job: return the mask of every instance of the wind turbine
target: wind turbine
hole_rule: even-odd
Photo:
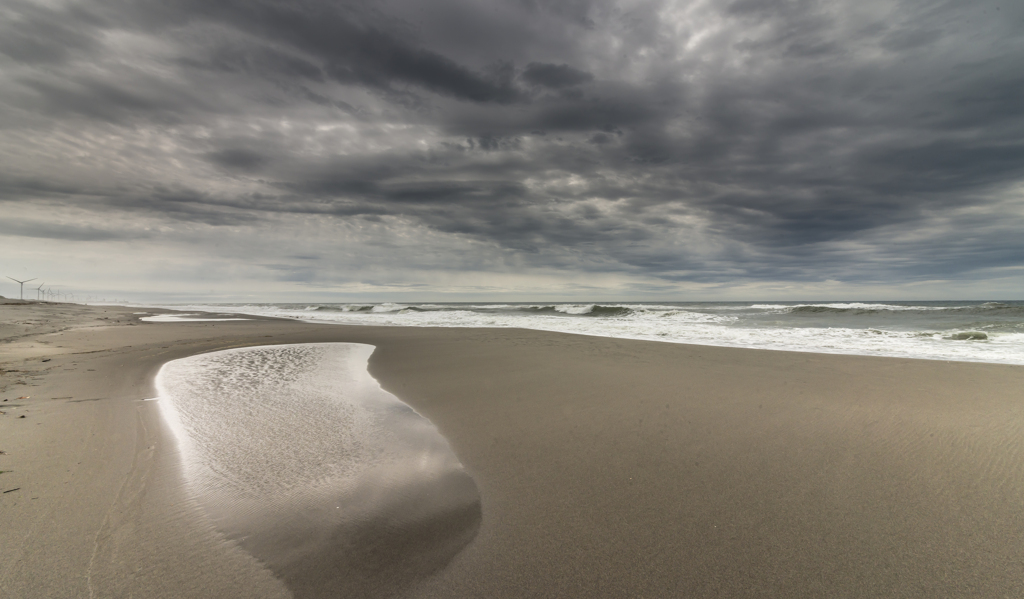
[[[20,299],[23,300],[23,287],[24,283],[36,280],[36,278],[28,279],[29,280],[20,281],[11,277],[8,276],[7,278],[20,284],[21,293],[20,294]]]
[[[37,287],[37,301],[39,301],[43,293],[42,289],[45,284],[44,282]]]

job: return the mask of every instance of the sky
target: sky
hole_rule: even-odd
[[[310,0],[3,0],[0,17],[0,274],[76,293],[143,301],[416,301],[872,299],[1024,299],[1024,3],[1007,1],[616,0],[387,0],[379,2]],[[5,279],[0,295],[17,296],[18,286]]]

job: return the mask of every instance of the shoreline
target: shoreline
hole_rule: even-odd
[[[0,566],[0,593],[13,597],[97,595],[190,596],[289,596],[289,591],[253,558],[215,533],[168,470],[176,458],[173,442],[151,401],[154,374],[168,360],[218,349],[267,344],[337,341],[375,345],[368,369],[381,385],[435,424],[477,483],[484,505],[480,533],[446,568],[403,594],[411,597],[622,596],[898,595],[903,596],[1021,595],[1023,521],[1013,508],[1024,489],[1022,367],[1005,365],[696,346],[514,329],[442,329],[332,325],[321,327],[269,318],[224,322],[138,323],[137,307],[0,306],[1,321],[40,321],[31,325],[2,325],[10,341],[0,345],[3,375],[0,440],[0,487],[21,489],[0,496],[0,546],[11,547]]]
[[[1024,365],[1024,336],[1020,335],[1024,302],[923,302],[860,303],[855,302],[767,304],[734,302],[714,303],[564,303],[394,304],[309,304],[189,305],[190,310],[219,315],[230,309],[246,314],[310,322],[362,326],[386,326],[526,329],[603,337],[708,346],[852,355]]]

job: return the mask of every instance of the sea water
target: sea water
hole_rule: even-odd
[[[444,566],[474,535],[480,519],[479,497],[474,483],[441,434],[427,420],[379,386],[366,369],[372,345],[331,343],[250,347],[202,354],[166,363],[157,376],[160,409],[178,441],[185,482],[219,530],[270,567],[299,596],[339,593],[355,596],[391,592]],[[407,539],[421,537],[440,521],[445,525],[418,546]]]
[[[1024,364],[1024,302],[945,301],[941,302],[793,302],[525,303],[335,303],[187,305],[188,310],[283,317],[321,323],[410,326],[473,327],[513,327],[590,335],[708,345],[825,353],[854,354],[944,360]]]

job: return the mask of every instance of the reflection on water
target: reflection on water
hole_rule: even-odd
[[[299,596],[388,596],[442,567],[474,537],[480,521],[480,503],[476,486],[433,425],[379,386],[365,369],[373,346],[335,343],[242,348],[195,356],[165,364],[157,379],[163,413],[179,440],[186,477],[197,498],[220,530],[270,567]]]

